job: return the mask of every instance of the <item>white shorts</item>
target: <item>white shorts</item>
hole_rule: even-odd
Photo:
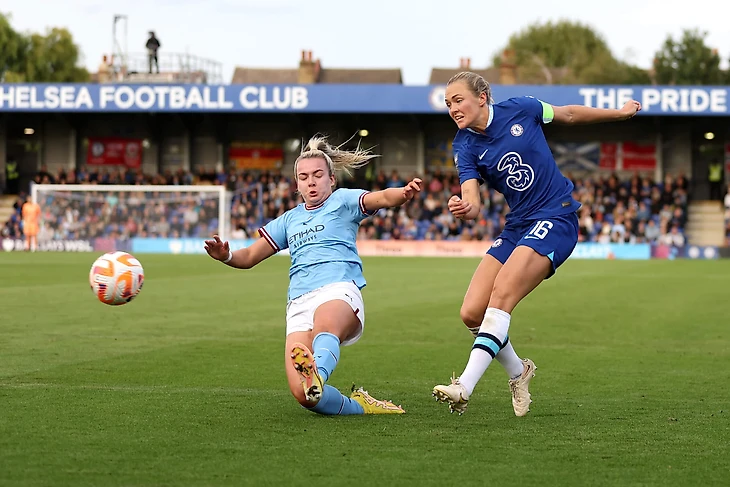
[[[314,314],[319,306],[327,302],[335,300],[341,300],[348,303],[359,320],[361,325],[360,329],[355,336],[342,342],[342,346],[353,344],[359,340],[363,332],[365,319],[363,298],[359,288],[353,282],[340,282],[326,285],[294,299],[287,304],[286,319],[286,334],[288,335],[294,332],[304,332],[313,330]]]

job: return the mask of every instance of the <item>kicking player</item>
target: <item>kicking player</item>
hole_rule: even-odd
[[[336,183],[335,174],[337,170],[347,171],[364,165],[375,156],[366,151],[358,150],[350,152],[329,145],[325,138],[313,137],[303,149],[294,166],[297,189],[305,201],[259,229],[261,238],[248,248],[231,252],[228,242],[222,242],[218,236],[204,242],[210,256],[234,268],[249,269],[278,252],[288,248],[291,256],[290,279],[286,317],[286,371],[290,390],[300,404],[314,412],[326,415],[399,414],[406,412],[392,402],[375,399],[362,389],[353,390],[349,399],[327,383],[340,359],[340,346],[354,344],[362,336],[365,319],[364,305],[361,290],[366,284],[362,271],[362,262],[357,252],[356,237],[360,222],[382,208],[401,206],[421,191],[422,181],[416,178],[403,187],[374,192],[351,189],[333,189]]]
[[[502,364],[508,374],[514,412],[518,416],[527,415],[531,401],[529,386],[536,367],[532,360],[518,357],[508,338],[511,315],[516,305],[544,280],[550,278],[576,247],[579,229],[577,211],[581,205],[572,197],[573,183],[561,174],[548,145],[543,130],[544,125],[552,122],[571,125],[628,120],[642,108],[637,101],[629,101],[620,109],[599,109],[576,105],[554,106],[531,97],[516,97],[494,105],[489,84],[478,73],[462,72],[449,79],[446,91],[446,105],[458,128],[453,144],[454,159],[460,178],[462,197],[452,196],[447,204],[454,217],[469,220],[479,217],[481,205],[479,187],[484,182],[504,195],[510,209],[505,227],[476,269],[463,301],[460,316],[475,338],[468,362],[462,374],[447,385],[437,385],[432,391],[437,400],[448,403],[451,411],[462,414],[476,385],[494,358]]]

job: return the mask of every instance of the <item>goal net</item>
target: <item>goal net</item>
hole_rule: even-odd
[[[227,239],[230,232],[231,195],[224,186],[184,185],[169,186],[163,185],[83,185],[61,184],[33,184],[30,197],[41,206],[41,219],[38,237],[39,242],[56,240],[69,241],[103,239],[125,240],[138,239],[202,239],[216,233]]]

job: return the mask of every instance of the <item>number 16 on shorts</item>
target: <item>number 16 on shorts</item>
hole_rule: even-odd
[[[527,239],[536,239],[543,240],[548,234],[548,233],[554,226],[552,222],[547,220],[542,221],[537,221],[535,224],[524,238]]]
[[[538,253],[547,257],[553,262],[553,270],[557,269],[572,253],[577,243],[578,237],[578,218],[576,213],[553,217],[549,220],[540,220],[536,221],[529,227],[529,231],[522,237],[518,244],[530,247]]]

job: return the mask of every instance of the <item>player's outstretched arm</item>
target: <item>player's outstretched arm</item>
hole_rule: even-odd
[[[632,118],[637,112],[641,110],[641,105],[638,101],[632,100],[624,105],[621,109],[606,109],[596,108],[579,105],[553,106],[554,115],[553,122],[566,125],[576,125],[623,121]]]
[[[232,252],[229,245],[228,241],[222,242],[218,235],[214,235],[213,240],[205,240],[205,248],[208,254],[213,258],[227,264],[232,267],[240,269],[249,269],[253,267],[270,256],[274,255],[275,251],[271,246],[264,238],[260,238],[249,247]]]
[[[464,182],[461,186],[461,197],[455,195],[450,198],[447,205],[451,213],[457,218],[464,220],[471,220],[475,219],[479,216],[481,203],[481,199],[479,191],[479,182],[475,179],[471,179]]]
[[[414,196],[422,190],[422,180],[419,178],[415,178],[402,188],[389,188],[384,190],[367,193],[363,199],[363,204],[368,212],[373,212],[383,208],[387,208],[400,206],[411,200]]]

